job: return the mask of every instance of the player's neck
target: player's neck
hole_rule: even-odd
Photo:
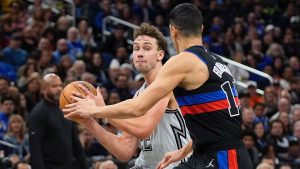
[[[202,37],[193,37],[191,38],[183,38],[179,40],[178,41],[178,53],[180,53],[184,51],[188,48],[192,46],[203,46]]]
[[[143,73],[142,74],[145,80],[145,81],[148,85],[152,83],[155,79],[162,66],[161,65],[157,65],[156,67],[151,70],[147,72]]]

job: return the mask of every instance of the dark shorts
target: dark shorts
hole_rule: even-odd
[[[241,148],[233,149],[215,152],[213,153],[201,154],[193,153],[189,159],[185,162],[182,163],[173,169],[253,169],[251,160],[248,151],[243,147]]]

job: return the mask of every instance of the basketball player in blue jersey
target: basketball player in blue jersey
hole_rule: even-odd
[[[177,6],[170,12],[169,21],[169,25],[171,37],[178,54],[170,58],[166,64],[164,65],[154,81],[148,86],[146,90],[137,97],[117,104],[103,107],[96,106],[93,100],[77,98],[73,98],[79,102],[70,105],[63,111],[69,114],[65,117],[71,117],[77,115],[84,117],[107,118],[125,118],[141,116],[148,110],[158,101],[173,91],[184,117],[192,138],[192,142],[180,150],[166,154],[166,156],[158,166],[158,168],[164,168],[173,162],[178,161],[186,156],[188,153],[193,152],[192,156],[185,162],[174,168],[183,169],[189,168],[194,169],[210,168],[227,169],[252,169],[251,161],[248,153],[241,140],[241,115],[239,111],[239,104],[233,78],[229,70],[226,65],[220,57],[203,47],[202,38],[202,33],[203,29],[201,12],[192,4],[185,3]]]
[[[71,119],[82,124],[91,131],[100,143],[117,158],[123,161],[129,161],[134,155],[139,146],[141,150],[139,156],[136,160],[134,169],[154,169],[159,162],[163,157],[165,153],[179,149],[186,145],[191,139],[183,117],[173,94],[171,94],[160,100],[157,104],[156,104],[144,115],[140,117],[128,119],[109,119],[109,122],[118,128],[124,131],[121,135],[117,136],[107,131],[98,124],[92,119]],[[162,66],[162,59],[164,58],[167,45],[166,41],[161,32],[153,26],[148,24],[142,24],[140,28],[134,31],[133,58],[133,63],[135,67],[143,76],[146,81],[142,87],[136,92],[135,96],[140,95],[155,78]],[[92,98],[100,105],[104,105],[103,99],[98,89],[98,97],[93,95],[85,88],[81,86],[91,99]],[[177,162],[167,167],[170,169],[178,165],[181,162]],[[80,94],[76,93],[77,96],[84,97]]]

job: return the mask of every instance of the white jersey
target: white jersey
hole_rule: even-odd
[[[149,138],[140,141],[140,145],[141,151],[138,157],[135,162],[135,167],[145,169],[154,169],[156,166],[162,159],[166,153],[177,150],[181,148],[188,143],[191,138],[182,115],[179,108],[174,110],[167,109],[163,116],[161,120],[152,134]],[[136,92],[135,96],[144,91],[148,84],[144,83],[144,85]],[[180,161],[172,164],[166,169],[171,169],[178,165]]]

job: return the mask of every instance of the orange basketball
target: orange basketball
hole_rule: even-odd
[[[97,94],[96,91],[95,87],[91,84],[87,82],[83,81],[74,81],[65,86],[64,88],[60,95],[59,104],[61,109],[65,108],[65,105],[72,103],[72,99],[69,97],[71,96],[73,91],[78,92],[84,95],[86,95],[85,91],[81,89],[78,85],[79,84],[83,85],[85,87],[92,93],[95,95]]]

